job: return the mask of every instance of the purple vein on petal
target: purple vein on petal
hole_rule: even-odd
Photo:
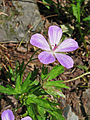
[[[41,63],[45,64],[49,64],[54,62],[55,60],[55,58],[51,52],[44,51],[42,52],[38,55],[38,59],[39,59]]]
[[[58,44],[59,43],[62,36],[62,29],[60,27],[53,25],[49,27],[48,33],[49,39],[51,46],[56,44],[57,46]]]
[[[56,52],[69,52],[75,50],[79,47],[77,42],[73,39],[67,39],[65,40],[59,45],[55,51]]]
[[[64,54],[59,53],[55,53],[55,55],[60,64],[68,69],[72,68],[74,63],[73,59],[69,56]]]
[[[37,33],[33,35],[32,36],[30,42],[31,44],[43,50],[49,50],[50,52],[50,47],[48,43],[44,37],[44,36],[38,33]]]

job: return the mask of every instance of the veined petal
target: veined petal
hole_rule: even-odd
[[[59,43],[62,36],[62,29],[60,27],[53,25],[49,27],[48,33],[49,39],[51,46],[56,44],[57,46],[58,44]]]
[[[55,55],[57,59],[60,63],[60,64],[68,69],[72,68],[74,63],[73,59],[69,56],[61,53],[55,53]]]
[[[32,118],[28,116],[21,119],[22,120],[32,120]]]
[[[55,58],[51,52],[44,51],[42,52],[38,55],[38,59],[39,59],[41,63],[45,64],[49,64],[54,62],[55,60]]]
[[[33,35],[32,36],[30,42],[31,44],[35,46],[44,50],[50,50],[50,47],[48,43],[44,37],[43,35],[37,33]]]
[[[69,52],[75,50],[79,47],[77,42],[73,39],[68,39],[64,40],[56,49],[55,52]]]
[[[1,118],[3,120],[14,120],[15,119],[12,111],[8,109],[6,110],[2,113]]]

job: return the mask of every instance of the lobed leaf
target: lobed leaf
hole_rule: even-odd
[[[19,94],[21,94],[22,90],[21,92],[21,79],[20,75],[18,75],[16,80],[15,87],[15,91]]]
[[[49,72],[45,78],[46,80],[47,78],[47,81],[51,80],[55,78],[59,75],[64,72],[64,67],[60,65],[55,65],[57,66],[53,67],[53,69]]]
[[[54,111],[49,111],[48,109],[48,112],[52,115],[54,119],[51,120],[64,120],[64,117],[63,117],[61,112],[57,112],[54,108]],[[59,111],[60,111],[60,110],[59,109]]]
[[[86,17],[82,20],[85,21],[90,21],[90,16]]]
[[[62,92],[61,89],[57,89],[54,87],[47,87],[45,90],[48,94],[53,96],[56,97],[58,96],[61,97],[65,98],[65,96]]]
[[[57,104],[58,105],[60,104],[50,102],[50,101],[43,99],[40,98],[32,94],[31,96],[30,94],[26,100],[26,103],[28,107],[28,112],[31,117],[35,120],[47,120],[45,119],[46,117],[45,116],[46,112],[50,113],[52,118],[56,118],[51,120],[64,120],[64,116],[63,118],[62,113],[60,109],[56,108]]]
[[[13,95],[17,94],[15,90],[12,88],[7,88],[1,85],[0,86],[0,93],[4,93],[9,95]]]
[[[27,105],[28,105],[32,103],[39,105],[39,106],[44,108],[45,109],[49,109],[53,110],[52,106],[55,106],[59,104],[57,103],[53,103],[47,100],[43,99],[40,98],[32,94],[33,95],[29,95],[28,99],[26,101]]]
[[[29,116],[32,116],[30,117],[34,120],[38,120],[37,116],[38,112],[37,113],[36,105],[31,103],[31,105],[30,103],[28,107],[27,105],[27,109]]]
[[[49,81],[45,83],[45,87],[50,86],[48,87],[53,86],[57,88],[70,88],[64,84],[62,80],[59,81]]]
[[[27,90],[31,82],[32,83],[31,79],[30,81],[31,75],[30,73],[29,73],[26,78],[22,84],[21,89],[23,94],[24,93],[27,91]]]

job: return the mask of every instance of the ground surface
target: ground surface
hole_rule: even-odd
[[[87,113],[89,109],[89,98],[90,100],[89,93],[90,91],[87,92],[87,95],[85,91],[88,90],[89,90],[90,85],[89,80],[89,75],[87,75],[74,81],[68,82],[65,84],[67,85],[72,89],[68,90],[63,90],[63,92],[65,95],[66,96],[65,103],[61,102],[63,101],[61,100],[58,101],[62,104],[61,106],[63,110],[68,104],[72,107],[72,109],[79,117],[82,120],[86,117],[87,119]],[[13,69],[15,65],[15,63],[18,59],[21,63],[22,60],[24,60],[26,64],[27,62],[32,54],[33,54],[34,50],[32,46],[33,45],[28,44],[28,48],[27,49],[27,44],[22,44],[20,48],[16,47],[20,44],[7,43],[9,44],[2,44],[3,47],[6,47],[1,49],[6,58],[2,55],[2,59],[1,60],[3,66],[7,71],[7,67],[5,62],[7,61],[8,64],[12,66]],[[73,78],[75,78],[87,72],[83,69],[79,68],[81,66],[79,65],[84,66],[88,64],[88,58],[82,55],[86,53],[84,52],[83,54],[83,48],[80,48],[74,52],[73,51],[70,55],[73,59],[75,63],[73,68],[69,70],[65,69],[65,72],[58,77],[57,79],[60,79],[65,81],[69,80]],[[33,70],[35,65],[40,70],[42,65],[39,61],[38,59],[33,61],[28,65],[28,66],[25,72],[26,75],[28,72]],[[7,98],[8,97],[4,96],[6,98],[1,99],[1,108],[2,110],[8,108],[12,106],[8,103]],[[58,64],[57,60],[55,63],[48,65],[49,69],[52,69],[53,66],[57,64]],[[12,100],[12,102],[15,106],[15,99],[13,102],[13,97],[8,99]],[[36,58],[38,57],[36,56],[40,53],[38,53],[33,57]],[[87,65],[87,70],[89,69]],[[0,78],[3,79],[5,79],[5,75],[4,78]],[[16,105],[17,107],[17,103],[16,101]]]

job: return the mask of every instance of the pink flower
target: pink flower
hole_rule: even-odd
[[[1,118],[3,120],[14,120],[15,118],[12,111],[8,109],[6,110],[2,113]]]
[[[46,64],[53,63],[55,60],[56,57],[57,59],[61,65],[62,65],[68,69],[73,67],[74,62],[72,58],[69,56],[65,54],[65,52],[69,52],[77,49],[78,47],[78,43],[73,39],[69,38],[65,40],[61,43],[60,40],[62,36],[62,29],[60,27],[53,25],[49,27],[48,33],[49,39],[49,44],[46,40],[41,34],[37,33],[33,35],[32,36],[30,42],[33,45],[45,51],[41,52],[38,56],[38,60],[39,59],[41,63]]]
[[[15,118],[13,112],[10,110],[9,109],[5,110],[3,113],[2,111],[1,119],[4,120],[14,120]],[[22,120],[32,120],[31,117],[28,116],[21,119]]]
[[[21,119],[22,120],[32,120],[31,117],[27,116]]]

